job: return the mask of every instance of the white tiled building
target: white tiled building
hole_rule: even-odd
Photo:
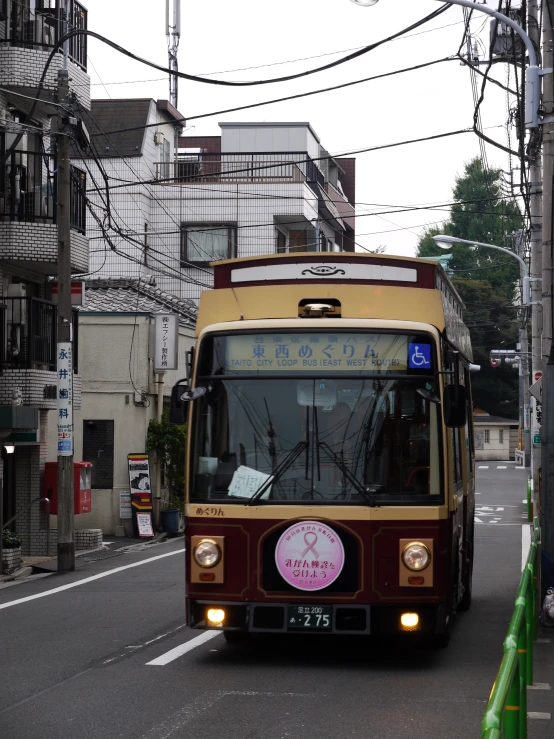
[[[198,299],[201,290],[213,284],[208,262],[218,259],[293,251],[354,251],[355,159],[331,159],[309,123],[220,123],[221,136],[180,136],[176,160],[173,155],[175,130],[181,123],[181,115],[165,101],[143,100],[93,100],[88,126],[96,151],[96,160],[85,160],[98,190],[92,195],[98,218],[89,217],[88,228],[92,239],[91,270],[99,276],[128,277],[154,274],[159,287],[183,298]],[[109,178],[111,223],[106,225],[107,196],[99,163]]]
[[[41,3],[22,0],[4,0],[0,5],[0,175],[0,434],[2,441],[0,474],[3,492],[2,515],[4,522],[17,515],[14,526],[23,539],[23,554],[45,554],[46,518],[35,500],[42,492],[42,475],[46,454],[48,427],[56,427],[56,305],[52,300],[49,278],[57,274],[56,175],[56,156],[50,132],[51,116],[56,113],[57,73],[62,64],[62,54],[56,54],[45,77],[38,105],[32,101],[38,96],[40,79],[60,29],[60,3],[56,0]],[[74,168],[73,173],[71,226],[72,270],[76,274],[88,270],[88,240],[86,236],[84,198],[86,175]],[[85,109],[90,106],[90,81],[86,71],[86,43],[81,36],[70,43],[68,66],[71,90],[79,106]],[[87,11],[78,2],[70,0],[68,4],[72,27],[87,28]],[[74,382],[74,404],[80,406],[80,378],[76,376]],[[75,318],[75,339],[78,324]]]

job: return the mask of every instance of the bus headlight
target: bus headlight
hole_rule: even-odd
[[[431,559],[431,555],[430,551],[426,545],[420,542],[411,542],[406,546],[402,552],[402,561],[407,568],[413,571],[423,571],[430,563]]]
[[[200,567],[207,568],[211,568],[217,565],[221,559],[222,554],[220,548],[216,542],[210,539],[203,539],[194,547],[193,554],[195,560]]]

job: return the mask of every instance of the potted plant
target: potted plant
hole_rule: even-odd
[[[155,452],[157,459],[162,465],[168,490],[168,508],[161,511],[162,527],[165,532],[174,533],[182,529],[184,497],[185,465],[186,425],[173,424],[169,423],[167,410],[159,421],[152,419],[149,424],[146,451]]]
[[[11,574],[20,568],[21,564],[21,538],[15,533],[5,528],[2,532],[2,565],[1,570],[3,574]]]

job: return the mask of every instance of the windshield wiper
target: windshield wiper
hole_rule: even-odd
[[[319,441],[318,445],[323,451],[334,463],[355,489],[368,503],[372,507],[376,506],[374,495],[377,491],[378,488],[383,486],[373,485],[365,486],[359,482],[344,463],[333,451],[326,442]]]
[[[270,476],[255,492],[248,501],[246,505],[251,505],[261,498],[267,489],[279,479],[292,465],[296,460],[308,446],[307,442],[301,441],[296,444],[296,445],[279,464]]]

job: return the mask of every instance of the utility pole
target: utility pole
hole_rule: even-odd
[[[543,327],[542,321],[542,165],[539,132],[536,130],[531,132],[528,149],[530,158],[529,182],[530,237],[529,241],[530,253],[531,301],[531,366],[533,379],[537,372],[542,372],[544,368],[542,363],[541,344]],[[537,405],[534,397],[531,401],[531,426],[529,430],[531,458],[530,466],[536,509],[539,486],[538,472],[541,465],[541,453],[540,438],[535,439],[534,429],[536,428]],[[527,28],[530,39],[536,49],[540,49],[540,32],[537,0],[528,0],[528,9]]]
[[[57,162],[57,191],[58,274],[57,339],[57,393],[58,455],[57,462],[58,484],[58,537],[57,542],[58,572],[74,571],[75,567],[73,472],[73,382],[71,282],[70,206],[71,198],[70,173],[69,137],[63,133],[65,112],[59,107],[56,124]],[[69,90],[69,78],[67,68],[64,64],[65,68],[58,71],[58,102],[63,103],[67,102]]]
[[[543,291],[543,356],[546,361],[543,383],[544,405],[543,403],[544,420],[541,432],[542,442],[542,482],[539,501],[540,507],[542,535],[542,554],[554,562],[554,355],[552,351],[552,298],[554,291],[552,272],[553,199],[554,153],[554,84],[553,73],[545,75],[543,82],[543,106],[544,114],[543,137],[543,231],[542,235]],[[543,15],[543,66],[550,69],[553,65],[551,9],[547,7]],[[542,588],[544,592],[548,584],[543,576]]]

